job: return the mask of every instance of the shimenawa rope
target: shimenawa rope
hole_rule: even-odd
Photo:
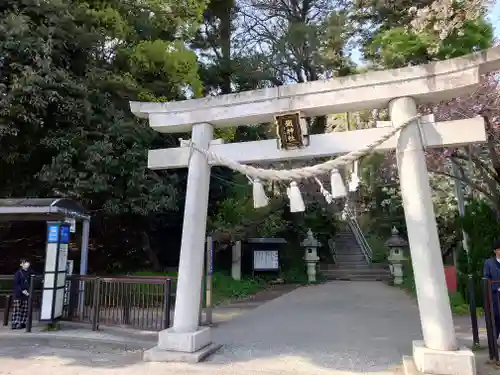
[[[258,168],[236,162],[232,160],[222,157],[211,151],[198,148],[193,142],[190,142],[190,147],[195,150],[202,153],[210,160],[219,165],[223,165],[235,171],[237,171],[254,179],[276,181],[282,180],[289,181],[297,181],[323,175],[344,165],[349,164],[366,155],[393,136],[412,122],[419,119],[422,115],[416,115],[411,117],[401,124],[396,126],[389,132],[374,142],[358,150],[317,165],[287,170],[279,170]]]

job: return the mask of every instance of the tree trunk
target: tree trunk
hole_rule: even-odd
[[[149,262],[150,263],[152,267],[154,272],[161,272],[162,268],[157,255],[151,247],[149,236],[147,232],[143,230],[141,233],[142,243],[142,248],[148,258]]]
[[[227,94],[231,93],[232,70],[231,55],[231,15],[234,4],[232,0],[226,0],[220,17],[220,39],[222,58],[222,67],[221,71],[222,81],[222,85],[221,89],[223,94]]]

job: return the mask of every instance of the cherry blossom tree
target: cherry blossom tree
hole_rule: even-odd
[[[486,14],[487,10],[491,8],[494,2],[485,0],[468,0],[464,1],[450,0],[433,0],[430,4],[420,8],[413,6],[408,10],[413,19],[410,23],[410,27],[415,32],[419,33],[423,32],[434,31],[440,42],[456,31],[463,32],[464,23],[468,21],[474,21]]]
[[[423,112],[434,113],[437,121],[442,121],[480,116],[484,118],[487,137],[487,143],[453,149],[433,151],[428,152],[428,158],[429,170],[436,175],[459,179],[465,184],[469,195],[487,199],[500,217],[500,129],[498,125],[500,118],[500,87],[499,74],[495,72],[482,77],[482,85],[471,95],[465,95],[446,102],[439,103],[422,109]],[[458,176],[450,171],[450,163],[455,165]]]

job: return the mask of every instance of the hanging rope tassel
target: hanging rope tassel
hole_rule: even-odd
[[[331,173],[331,195],[333,199],[342,198],[347,196],[347,192],[346,188],[339,171],[337,170],[339,169],[333,169]]]
[[[287,194],[289,198],[290,202],[290,212],[304,212],[305,210],[305,205],[298,186],[296,182],[292,181],[289,188],[287,188]]]
[[[352,172],[348,188],[350,192],[354,192],[357,191],[361,182],[357,174],[353,173]]]
[[[320,180],[316,177],[314,179],[318,185],[320,190],[320,192],[324,197],[327,203],[327,204],[331,204],[333,201],[333,199],[330,193],[324,187]]]
[[[253,187],[253,196],[254,208],[261,208],[267,206],[269,203],[269,199],[266,194],[264,187],[260,179],[254,179],[252,183]]]

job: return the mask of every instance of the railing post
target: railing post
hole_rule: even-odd
[[[26,325],[26,332],[31,332],[32,330],[33,309],[33,299],[34,289],[35,279],[35,275],[31,275],[30,280],[28,302],[28,313]]]
[[[5,307],[3,321],[3,325],[6,326],[8,325],[10,312],[12,304],[12,295],[9,295],[5,297]]]
[[[472,331],[473,337],[473,344],[478,347],[480,343],[479,340],[479,332],[478,328],[477,309],[475,295],[475,289],[472,275],[468,274],[468,283],[469,307],[471,322]]]
[[[171,303],[171,279],[167,279],[165,284],[164,297],[163,318],[163,320],[162,329],[166,329],[170,327],[170,323]]]
[[[497,363],[499,360],[498,346],[497,342],[496,329],[492,292],[492,286],[490,280],[483,278],[483,284],[484,306],[485,317],[487,328],[488,345],[490,361],[494,359]]]
[[[123,313],[122,317],[123,323],[123,324],[128,325],[130,325],[131,320],[130,319],[131,302],[129,296],[125,293],[123,293],[122,297],[121,297]],[[125,286],[122,288],[125,289]]]
[[[68,317],[67,315],[68,320],[73,320],[74,314],[75,316],[75,311],[78,306],[79,301],[80,303],[79,292],[79,286],[80,282],[77,278],[73,276],[69,276],[70,284],[68,302]]]
[[[488,293],[490,300],[490,315],[492,328],[491,333],[492,331],[492,336],[493,352],[495,361],[498,362],[499,360],[499,350],[497,340],[499,327],[496,326],[495,313],[494,308],[495,310],[495,307],[493,299],[494,297],[492,291],[492,282],[488,280]]]
[[[100,292],[101,282],[100,278],[96,277],[94,282],[95,282],[93,298],[92,325],[92,331],[97,331],[98,329],[99,310],[100,300]]]

